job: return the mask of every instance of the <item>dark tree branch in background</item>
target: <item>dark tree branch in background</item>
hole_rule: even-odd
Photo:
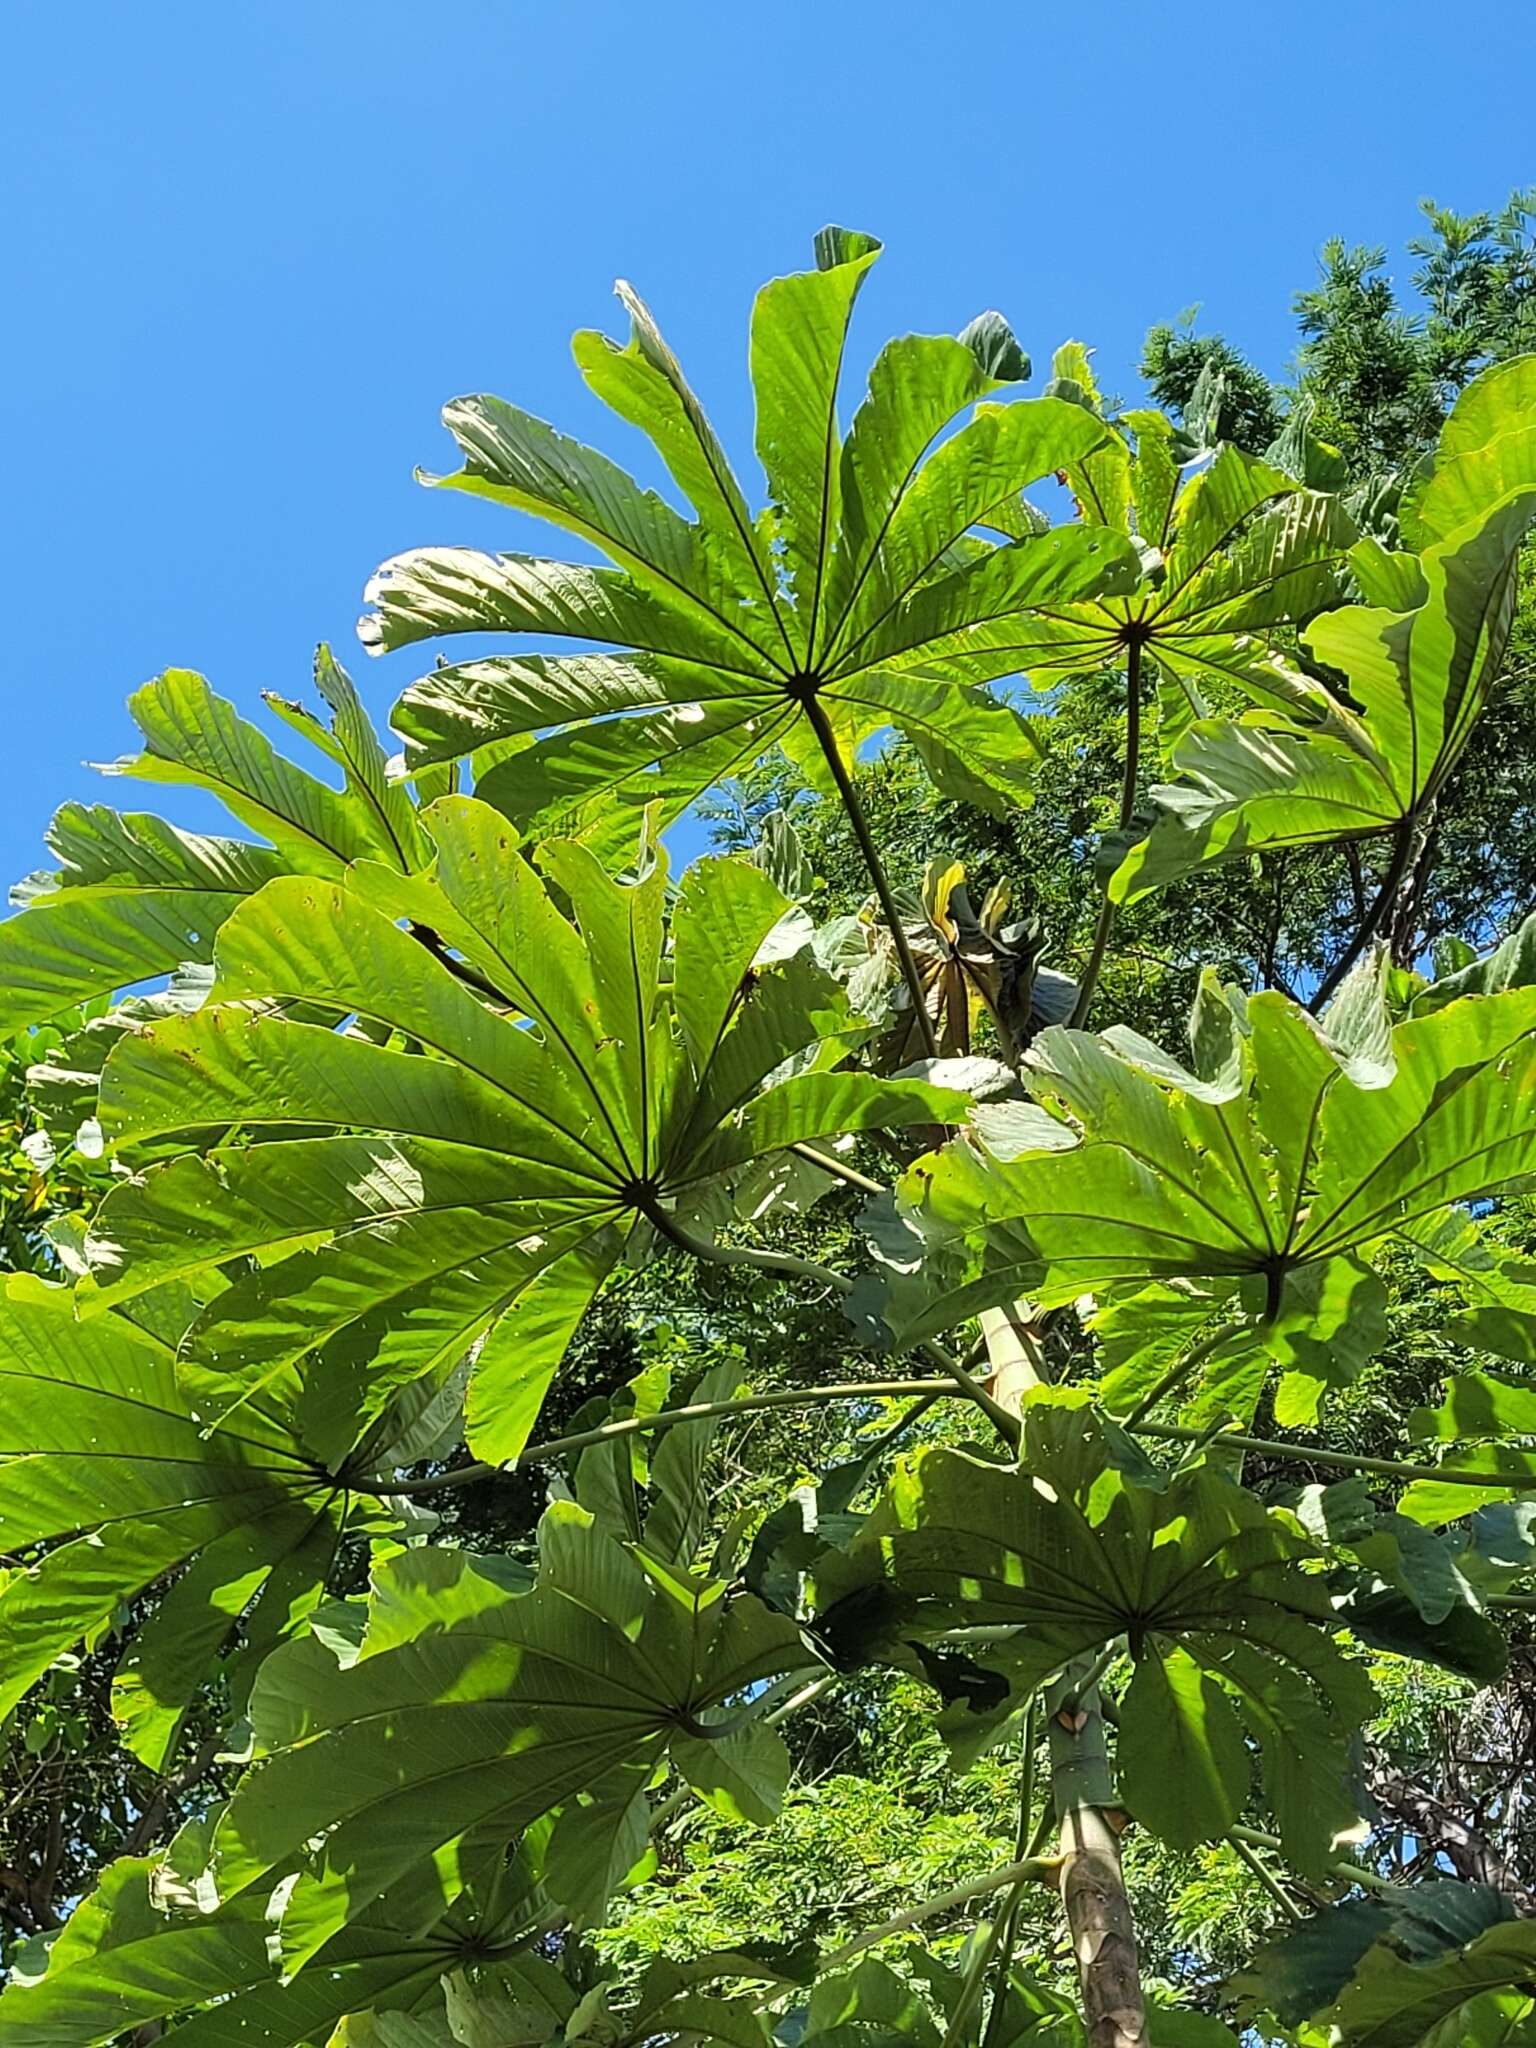
[[[1418,819],[1410,813],[1400,823],[1393,834],[1393,850],[1384,875],[1369,909],[1350,943],[1322,979],[1309,1006],[1315,1014],[1321,1010],[1390,919],[1411,860],[1417,836]]]
[[[1363,921],[1367,913],[1367,899],[1363,872],[1360,861],[1358,845],[1353,841],[1346,841],[1343,848],[1345,863],[1350,882],[1357,922]]]
[[[161,1779],[135,1826],[124,1840],[124,1854],[140,1855],[154,1842],[167,1816],[171,1803],[180,1799],[202,1781],[214,1763],[226,1739],[222,1728],[214,1728],[173,1776]]]
[[[1465,1819],[1445,1797],[1433,1790],[1418,1777],[1395,1767],[1387,1758],[1377,1756],[1370,1773],[1370,1793],[1385,1813],[1391,1816],[1400,1831],[1420,1846],[1420,1859],[1431,1862],[1442,1855],[1462,1880],[1489,1886],[1510,1896],[1523,1915],[1536,1914],[1536,1893],[1516,1877],[1508,1861],[1485,1832]]]

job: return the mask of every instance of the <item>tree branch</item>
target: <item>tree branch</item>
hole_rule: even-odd
[[[201,1781],[211,1767],[226,1739],[226,1731],[221,1727],[213,1729],[177,1772],[160,1780],[134,1827],[124,1841],[122,1853],[129,1856],[141,1854],[152,1842],[166,1814],[171,1801],[179,1798]]]
[[[60,1917],[55,1907],[54,1899],[64,1854],[64,1792],[58,1789],[50,1800],[44,1853],[38,1877],[31,1890],[31,1905],[34,1919],[42,1929],[52,1929],[60,1926]]]
[[[1413,930],[1419,920],[1423,896],[1438,853],[1439,828],[1437,818],[1425,833],[1405,887],[1400,891],[1389,939],[1393,962],[1399,965],[1410,965],[1418,950],[1413,940]]]
[[[1058,1868],[1062,1902],[1076,1959],[1088,2048],[1144,2048],[1145,2012],[1132,1911],[1121,1864],[1115,1818],[1116,1789],[1109,1761],[1098,1684],[1119,1648],[1111,1643],[1096,1657],[1074,1657],[1046,1687],[1051,1782],[1046,1814],[1054,1814],[1059,1830]],[[990,1310],[981,1319],[998,1385],[1006,1385],[1012,1405],[1019,1407],[1028,1389],[1043,1382],[1043,1362],[1027,1302],[1015,1302],[1006,1313]]]
[[[1071,1666],[1047,1697],[1054,1805],[1060,1824],[1059,1885],[1077,1964],[1088,2048],[1144,2048],[1146,2027],[1134,1922],[1123,1873],[1115,1815],[1115,1789],[1097,1694]]]
[[[1461,1818],[1446,1801],[1413,1776],[1378,1760],[1368,1776],[1371,1795],[1398,1818],[1403,1832],[1446,1858],[1462,1880],[1490,1886],[1515,1900],[1525,1915],[1536,1909],[1536,1899],[1484,1831]]]

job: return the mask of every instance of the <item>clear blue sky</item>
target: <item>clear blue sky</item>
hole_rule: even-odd
[[[566,353],[576,326],[615,325],[610,280],[627,275],[649,300],[743,463],[751,446],[743,363],[749,294],[766,276],[804,265],[812,232],[829,218],[880,234],[888,249],[861,306],[860,359],[891,331],[955,328],[988,304],[1005,310],[1039,363],[1069,334],[1097,343],[1111,384],[1126,389],[1143,328],[1190,305],[1277,371],[1293,347],[1287,304],[1329,234],[1402,248],[1423,194],[1471,210],[1536,179],[1536,5],[1353,0],[969,9],[905,0],[441,0],[429,7],[398,0],[9,0],[0,73],[0,199],[7,305],[0,331],[6,629],[0,666],[8,756],[0,831],[0,882],[38,865],[47,815],[65,796],[125,795],[80,767],[130,745],[124,696],[165,665],[195,666],[247,708],[264,687],[301,694],[314,641],[333,639],[379,715],[422,663],[418,653],[366,664],[352,637],[364,577],[383,556],[424,541],[527,542],[487,508],[418,489],[410,468],[446,460],[437,406],[461,390],[492,389],[623,455],[630,430],[603,426]],[[166,793],[170,814],[202,824],[214,815]]]

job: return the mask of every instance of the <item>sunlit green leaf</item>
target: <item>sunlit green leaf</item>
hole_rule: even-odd
[[[663,983],[664,867],[634,886],[614,883],[584,848],[552,843],[532,866],[500,815],[471,799],[446,799],[425,813],[438,853],[432,873],[409,878],[369,865],[349,885],[296,878],[276,883],[223,927],[213,1002],[124,1040],[106,1067],[101,1115],[119,1139],[218,1137],[233,1124],[247,1135],[156,1167],[104,1203],[91,1240],[102,1301],[117,1300],[242,1252],[264,1262],[212,1302],[184,1340],[220,1416],[236,1413],[309,1357],[305,1382],[334,1415],[329,1454],[410,1380],[448,1369],[480,1342],[467,1400],[471,1444],[486,1457],[510,1459],[523,1447],[570,1334],[637,1217],[652,1217],[707,1179],[804,1138],[956,1115],[966,1098],[941,1086],[814,1070],[862,1034],[837,986],[803,955],[757,971],[756,951],[787,905],[765,876],[745,862],[700,863],[684,887],[675,924],[675,978]],[[375,1027],[370,1038],[274,1015],[270,1006],[300,996]],[[469,986],[406,929],[430,929],[475,978]],[[791,1054],[818,1049],[811,1068],[757,1093]]]
[[[691,523],[600,455],[496,398],[459,398],[444,415],[467,460],[445,483],[544,518],[601,549],[611,569],[450,549],[422,549],[386,564],[370,586],[364,643],[379,651],[454,632],[540,633],[612,652],[495,657],[433,672],[407,690],[395,714],[413,766],[489,749],[480,793],[530,833],[579,835],[610,854],[631,815],[652,801],[673,818],[701,790],[781,744],[815,781],[826,780],[825,747],[851,762],[865,743],[891,726],[911,737],[939,787],[1001,806],[1026,799],[1040,743],[1036,727],[980,687],[1021,667],[1009,638],[1022,614],[1129,588],[1136,554],[1124,535],[1098,527],[1040,533],[1017,512],[1029,484],[1085,457],[1110,431],[1094,413],[1055,397],[996,404],[991,395],[1028,368],[998,315],[972,324],[961,337],[904,336],[881,351],[845,441],[836,414],[850,313],[880,245],[868,236],[828,229],[817,241],[817,268],[767,284],[753,314],[750,360],[769,510],[754,522],[724,452],[648,311],[626,285],[619,290],[634,324],[628,347],[579,335],[577,360],[597,394],[650,436],[698,515]]]
[[[1468,387],[1446,426],[1426,517],[1403,528],[1421,554],[1411,596],[1384,578],[1381,598],[1324,614],[1304,634],[1313,657],[1343,675],[1354,709],[1334,699],[1255,714],[1238,723],[1200,721],[1178,745],[1174,759],[1183,779],[1156,792],[1163,812],[1150,837],[1128,855],[1113,881],[1113,894],[1128,902],[1200,865],[1289,846],[1384,833],[1424,814],[1460,760],[1486,703],[1507,641],[1513,607],[1512,568],[1520,541],[1536,513],[1536,431],[1529,428],[1530,357],[1486,371]]]
[[[818,1629],[845,1659],[911,1663],[910,1642],[974,1628],[989,1634],[964,1641],[966,1655],[1007,1682],[997,1695],[946,1709],[945,1725],[963,1749],[998,1736],[1047,1677],[1066,1663],[1125,1638],[1138,1672],[1118,1706],[1126,1800],[1148,1825],[1183,1846],[1224,1833],[1242,1809],[1250,1769],[1238,1726],[1247,1724],[1263,1753],[1266,1789],[1292,1856],[1316,1868],[1336,1832],[1352,1823],[1345,1745],[1372,1702],[1364,1670],[1336,1647],[1334,1610],[1324,1582],[1300,1568],[1313,1547],[1299,1526],[1215,1471],[1197,1466],[1158,1489],[1138,1487],[1110,1462],[1091,1411],[1069,1393],[1027,1401],[1019,1468],[994,1465],[964,1453],[935,1448],[904,1464],[852,1546],[817,1563]],[[1168,1768],[1176,1748],[1188,1768]]]
[[[406,1874],[482,1823],[513,1833],[622,1765],[655,1762],[670,1734],[761,1678],[810,1662],[794,1628],[749,1601],[726,1602],[721,1584],[645,1568],[572,1505],[546,1516],[541,1579],[532,1592],[514,1596],[460,1553],[438,1548],[404,1552],[382,1572],[418,1588],[416,1632],[397,1600],[389,1636],[365,1641],[362,1658],[342,1667],[316,1639],[290,1645],[267,1661],[251,1702],[259,1760],[238,1789],[214,1837],[215,1868],[221,1896],[233,1897],[297,1857],[321,1835],[289,1907],[297,1931],[288,1952],[294,1966]]]
[[[1343,1011],[1337,1021],[1353,1049],[1289,1000],[1268,993],[1248,1000],[1242,1016],[1239,1067],[1209,1082],[1133,1034],[1046,1031],[1027,1055],[1029,1089],[1059,1116],[1025,1146],[993,1144],[986,1109],[976,1112],[973,1128],[908,1170],[894,1206],[873,1206],[872,1237],[885,1274],[884,1306],[864,1295],[900,1342],[1025,1293],[1049,1305],[1091,1294],[1103,1309],[1153,1286],[1186,1290],[1165,1296],[1171,1353],[1223,1314],[1290,1370],[1283,1391],[1288,1420],[1308,1420],[1323,1387],[1349,1376],[1383,1337],[1380,1288],[1358,1261],[1373,1246],[1447,1206],[1497,1188],[1530,1170],[1528,1096],[1536,1070],[1536,994],[1523,990],[1460,1002],[1378,1038]],[[1124,1351],[1115,1362],[1117,1397],[1138,1394]]]
[[[32,878],[12,893],[22,913],[0,925],[0,1029],[54,1017],[80,1003],[190,962],[208,962],[219,927],[240,901],[283,872],[335,876],[354,858],[381,860],[405,869],[422,863],[428,851],[403,786],[386,782],[383,751],[345,673],[323,647],[316,662],[316,684],[334,714],[330,730],[298,706],[277,704],[282,716],[346,771],[342,792],[278,755],[266,737],[190,671],[170,670],[135,693],[129,706],[147,744],[142,752],[112,764],[107,773],[208,791],[269,846],[187,833],[153,816],[69,803],[57,813],[48,836],[61,868]]]
[[[303,1441],[280,1399],[250,1405],[238,1427],[209,1437],[175,1376],[172,1350],[116,1315],[78,1323],[68,1292],[13,1275],[0,1310],[0,1544],[23,1563],[0,1592],[0,1712],[12,1707],[59,1652],[111,1625],[119,1607],[187,1565],[139,1636],[120,1674],[117,1706],[133,1749],[153,1765],[165,1763],[191,1696],[253,1601],[247,1627],[267,1645],[294,1626],[321,1589],[348,1511],[348,1494]]]

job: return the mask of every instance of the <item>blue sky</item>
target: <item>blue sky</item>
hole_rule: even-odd
[[[1097,343],[1110,385],[1128,391],[1143,328],[1190,305],[1277,371],[1294,345],[1287,305],[1329,234],[1402,248],[1423,194],[1471,210],[1536,179],[1536,7],[1507,0],[1466,8],[1354,0],[963,10],[905,0],[584,0],[437,0],[267,0],[267,4],[10,0],[0,81],[0,200],[8,305],[0,330],[7,624],[0,667],[9,770],[0,821],[0,882],[38,865],[47,816],[64,797],[126,795],[79,765],[129,747],[128,691],[166,665],[194,666],[247,709],[264,687],[301,695],[316,639],[332,639],[381,718],[422,657],[367,663],[352,638],[363,580],[380,559],[418,542],[527,543],[493,510],[415,487],[411,465],[447,461],[436,409],[455,392],[490,388],[633,461],[629,429],[606,423],[569,362],[572,329],[617,325],[610,281],[627,275],[647,297],[743,464],[751,445],[743,360],[749,295],[766,276],[804,265],[813,231],[829,218],[879,233],[888,249],[861,305],[857,362],[892,331],[956,328],[982,307],[1000,305],[1040,364],[1068,334]],[[215,814],[170,792],[164,807],[190,824]]]

